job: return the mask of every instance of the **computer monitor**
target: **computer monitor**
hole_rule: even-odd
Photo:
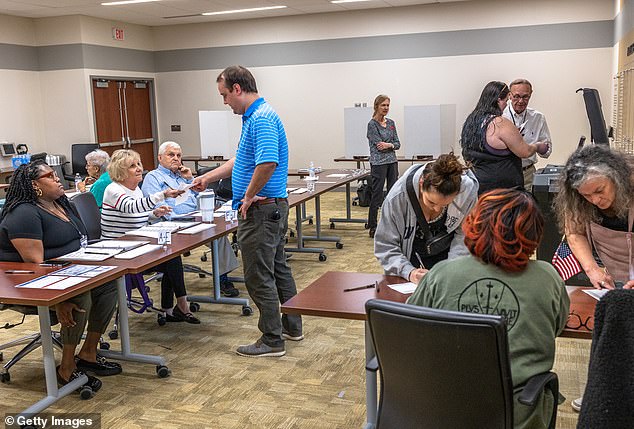
[[[582,91],[586,108],[587,115],[590,123],[591,133],[591,141],[596,144],[602,144],[609,145],[609,140],[601,105],[600,97],[598,91],[592,88],[579,88],[576,92]]]

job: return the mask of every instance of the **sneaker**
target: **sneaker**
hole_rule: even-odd
[[[241,356],[250,357],[280,357],[285,355],[285,348],[283,345],[278,347],[273,347],[269,346],[262,342],[259,338],[255,343],[247,345],[242,345],[237,348],[236,353]]]
[[[221,280],[220,285],[220,290],[222,295],[226,297],[236,297],[240,294],[239,290],[235,287],[233,283],[227,279],[228,280]]]
[[[96,362],[92,362],[76,357],[76,365],[79,370],[87,373],[91,373],[100,376],[108,376],[120,374],[122,372],[122,368],[120,364],[116,362],[111,362],[106,360],[105,357],[97,355]]]
[[[294,335],[286,331],[283,331],[281,336],[286,340],[295,341],[300,341],[304,339],[304,335],[302,333],[296,334]]]
[[[581,411],[583,397],[581,397],[571,401],[571,406],[575,412],[580,412],[580,409]]]

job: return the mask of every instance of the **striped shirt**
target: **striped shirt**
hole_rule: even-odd
[[[128,231],[140,228],[147,225],[150,215],[156,204],[164,200],[164,195],[162,191],[154,194],[147,197],[143,197],[143,193],[138,186],[135,190],[131,190],[120,184],[114,182],[106,187],[104,194],[101,218],[101,238],[115,238],[119,237]]]
[[[269,198],[284,198],[288,196],[286,188],[288,168],[288,143],[285,131],[281,120],[277,114],[263,98],[257,98],[242,116],[243,122],[241,135],[232,174],[233,208],[237,209],[244,197],[257,165],[272,162],[277,164],[275,171],[269,180],[257,195]]]

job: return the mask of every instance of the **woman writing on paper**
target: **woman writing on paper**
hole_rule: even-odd
[[[464,237],[461,228],[462,221],[476,203],[477,198],[478,184],[473,173],[460,163],[453,153],[441,155],[436,161],[410,167],[389,192],[382,206],[382,213],[375,237],[375,255],[388,275],[397,275],[417,284],[428,270],[438,262],[445,259],[453,259],[468,253],[463,241]]]
[[[145,226],[151,216],[158,218],[171,211],[169,206],[154,207],[166,198],[174,198],[185,192],[169,188],[144,198],[138,185],[142,180],[143,167],[138,153],[128,149],[121,149],[114,152],[108,167],[108,172],[113,182],[107,186],[104,193],[101,222],[102,238],[117,238],[129,231]],[[200,324],[199,320],[190,312],[184,280],[183,267],[181,257],[176,257],[157,265],[153,269],[163,273],[161,284],[161,307],[166,321],[171,322],[179,322],[184,321],[194,324]],[[173,300],[175,294],[177,302],[174,307]]]
[[[555,354],[555,338],[564,329],[569,312],[569,298],[561,278],[549,263],[530,259],[542,237],[544,220],[532,195],[522,191],[507,189],[497,189],[481,195],[476,205],[463,222],[462,227],[469,256],[441,262],[427,273],[407,303],[447,310],[506,316],[511,373],[514,388],[524,385],[530,377],[552,370]],[[549,394],[542,393],[534,408],[520,403],[517,392],[514,396],[513,415],[515,429],[544,429],[548,427],[553,408],[557,406],[556,398]]]
[[[63,187],[54,170],[41,160],[21,166],[14,172],[7,194],[5,206],[0,217],[0,261],[39,263],[78,250],[87,237],[86,228],[64,193]],[[60,323],[63,347],[61,363],[57,368],[58,382],[63,385],[81,376],[86,372],[102,376],[113,375],[122,372],[119,363],[110,362],[96,353],[100,337],[104,333],[115,310],[117,298],[116,286],[111,282],[101,286],[56,305],[55,310]],[[89,375],[86,385],[96,392],[103,385],[98,378]],[[79,353],[74,355],[87,325],[87,334]]]
[[[634,255],[632,251],[632,235],[634,219],[634,157],[614,150],[602,145],[589,145],[578,150],[570,156],[562,173],[560,190],[555,200],[555,206],[561,229],[565,232],[570,248],[595,288],[613,288],[618,285],[628,289],[634,287]],[[592,253],[593,246],[606,269],[599,267]]]
[[[517,128],[512,122],[501,115],[506,107],[510,90],[504,82],[492,81],[485,86],[475,108],[465,121],[462,129],[461,140],[463,158],[472,165],[479,184],[479,194],[498,188],[514,188],[523,189],[524,182],[521,159],[531,156],[536,152],[542,154],[546,153],[549,148],[548,143],[542,142],[530,145],[525,142]]]
[[[374,238],[377,226],[378,208],[382,205],[384,184],[387,180],[387,192],[391,189],[398,177],[398,165],[395,151],[401,147],[394,121],[386,117],[389,111],[390,99],[387,95],[378,95],[374,101],[374,114],[367,127],[367,134],[370,150],[370,156],[369,160],[371,167],[372,191],[368,215],[369,237]]]

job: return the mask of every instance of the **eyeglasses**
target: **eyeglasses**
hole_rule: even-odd
[[[531,95],[529,94],[520,96],[519,94],[511,94],[512,99],[515,101],[521,100],[526,101],[528,101],[531,97]]]
[[[570,329],[575,329],[577,330],[583,327],[592,333],[594,326],[594,316],[589,316],[583,321],[580,315],[572,311],[569,315],[567,320],[566,327]]]
[[[38,177],[38,181],[40,179],[47,178],[52,179],[54,180],[58,178],[58,176],[54,169],[49,172],[42,175]]]

